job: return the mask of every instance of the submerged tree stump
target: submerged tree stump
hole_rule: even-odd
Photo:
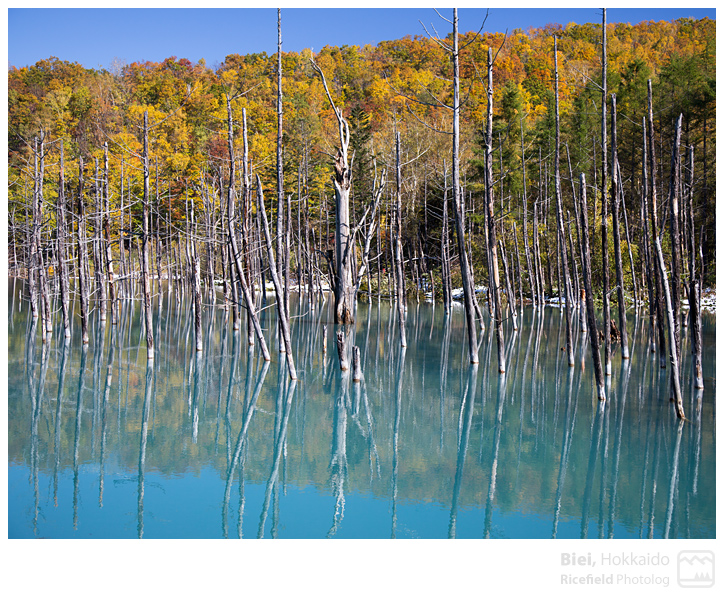
[[[349,364],[346,356],[345,347],[345,337],[344,332],[341,330],[337,332],[337,343],[336,341],[340,365],[340,369],[343,371],[349,370]]]
[[[360,357],[360,350],[358,346],[353,346],[352,351],[353,382],[358,382],[362,380],[362,373]]]

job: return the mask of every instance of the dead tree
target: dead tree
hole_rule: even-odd
[[[336,345],[339,359],[340,367],[341,371],[346,372],[349,368],[349,364],[346,353],[346,348],[345,337],[344,332],[341,330],[336,333]],[[326,340],[326,334],[325,337]]]
[[[673,315],[674,334],[672,338],[676,341],[675,349],[677,360],[677,364],[681,363],[680,348],[680,314],[681,266],[679,221],[680,217],[679,202],[679,186],[680,154],[679,149],[681,140],[682,114],[680,114],[676,122],[672,152],[668,199],[670,219],[671,250],[672,274],[671,295]]]
[[[351,233],[349,202],[352,176],[352,172],[348,158],[348,152],[350,141],[350,128],[340,109],[336,107],[329,91],[323,70],[311,59],[311,65],[321,78],[329,102],[335,114],[338,123],[339,145],[334,161],[334,174],[332,179],[335,191],[336,212],[335,229],[335,267],[332,275],[335,300],[335,323],[340,324],[353,324],[355,319],[356,298],[353,274],[353,261],[354,245]]]
[[[506,281],[506,291],[508,306],[511,312],[513,330],[518,330],[516,304],[515,295],[513,291],[512,284],[511,269],[509,266],[504,243],[502,238],[498,240],[501,257],[503,264],[503,269]]]
[[[599,344],[594,307],[591,274],[591,264],[587,208],[585,175],[581,172],[580,179],[580,198],[581,202],[580,213],[580,227],[582,238],[583,255],[581,257],[584,284],[586,299],[586,310],[590,334],[590,338],[596,381],[598,400],[605,401],[606,397],[603,372],[599,348]]]
[[[656,168],[656,159],[654,139],[652,88],[652,80],[648,79],[648,120],[647,124],[648,136],[648,154],[647,161],[650,178],[649,195],[650,199],[649,208],[649,215],[651,223],[651,229],[650,233],[652,241],[658,238]],[[656,294],[656,318],[658,330],[659,357],[661,369],[666,367],[666,346],[664,320],[664,309],[663,288],[659,268],[654,266],[654,282]],[[652,260],[656,263],[656,258],[652,254]]]
[[[58,191],[58,196],[56,209],[57,231],[57,244],[58,264],[60,283],[62,318],[63,320],[64,336],[68,340],[71,336],[70,317],[70,300],[69,296],[70,290],[68,270],[68,265],[66,259],[66,243],[67,227],[66,222],[64,156],[64,151],[63,138],[60,141],[60,157]]]
[[[251,210],[252,200],[251,167],[249,157],[249,153],[246,112],[246,108],[242,108],[242,133],[243,145],[242,168],[242,210],[241,237],[242,266],[245,273],[245,280],[249,290],[252,303],[247,306],[247,335],[249,346],[254,345],[255,341],[254,323],[248,313],[254,309],[256,298],[252,270],[253,257],[251,249]]]
[[[566,148],[569,176],[571,183],[577,235],[576,237],[578,249],[578,255],[582,257],[583,253],[580,228],[579,202],[577,197],[570,157],[570,153],[566,143]],[[577,282],[577,290],[576,297],[581,299],[579,311],[579,323],[583,332],[587,331],[586,318],[586,303],[583,297],[585,290],[581,287],[580,282]],[[576,280],[578,281],[579,278],[575,260],[574,258],[574,269],[576,269]],[[574,254],[573,243],[571,239],[571,253]]]
[[[690,314],[692,338],[692,352],[694,383],[696,389],[704,389],[702,365],[701,305],[700,300],[701,287],[696,271],[696,252],[693,201],[694,169],[694,146],[688,146],[688,183],[687,187],[689,223],[689,278]]]
[[[355,286],[355,296],[358,292],[364,275],[369,269],[369,254],[372,240],[378,225],[377,213],[386,183],[386,170],[383,168],[379,181],[377,175],[375,162],[375,174],[373,186],[373,201],[372,206],[368,208],[360,221],[353,231],[353,240],[357,235],[359,230],[363,229],[369,217],[369,222],[365,234],[360,267],[357,276],[357,282]],[[311,275],[310,277],[310,286],[311,284]]]
[[[110,228],[110,204],[108,143],[104,142],[104,166],[103,189],[104,208],[103,221],[103,228],[105,236],[105,251],[106,271],[108,279],[108,299],[110,307],[112,325],[117,325],[116,291]]]
[[[452,106],[440,104],[441,107],[451,110],[453,117],[452,144],[452,188],[453,210],[457,235],[460,267],[462,280],[470,363],[475,364],[479,363],[477,338],[476,317],[480,312],[475,296],[474,279],[466,245],[465,201],[460,182],[460,114],[461,103],[460,94],[460,68],[459,64],[460,52],[458,36],[458,16],[457,9],[453,9],[453,20],[444,19],[453,26],[452,45],[438,37],[430,36],[445,52],[449,54],[453,64],[453,102]]]
[[[275,268],[275,260],[272,242],[271,235],[265,210],[261,180],[257,174],[257,199],[258,203],[257,208],[261,213],[268,258],[269,271],[272,279],[275,291],[282,343],[279,345],[283,345],[290,377],[293,380],[297,380],[297,376],[292,353],[290,328],[287,313],[284,304],[284,291],[280,280]]]
[[[650,348],[651,352],[656,352],[656,312],[657,298],[655,284],[658,279],[657,270],[654,266],[651,244],[651,236],[649,232],[649,225],[648,172],[647,165],[648,155],[646,126],[647,124],[646,117],[643,117],[642,175],[641,213],[640,217],[643,224],[643,230],[644,238],[643,243],[645,276],[647,285],[650,334]]]
[[[233,126],[233,115],[231,107],[231,97],[227,94],[226,99],[228,124],[228,137],[227,141],[229,154],[229,181],[227,189],[227,211],[228,215],[227,222],[229,237],[229,248],[240,284],[247,311],[247,316],[251,321],[265,361],[270,361],[271,359],[255,309],[249,286],[241,260],[236,236],[234,211],[235,201],[234,197],[235,181],[234,139]],[[262,293],[265,291],[262,286]]]
[[[352,351],[353,349],[352,371],[353,369],[353,381],[358,382],[362,381],[363,376],[362,371],[360,360],[360,348],[357,346],[353,346]]]
[[[523,125],[523,121],[521,118],[521,158],[523,185],[523,193],[522,197],[523,209],[523,237],[529,285],[531,294],[531,299],[535,308],[538,304],[537,281],[531,261],[531,257],[528,238],[528,208],[527,185],[526,173],[524,136]]]
[[[624,194],[623,185],[619,185],[620,206],[623,217],[624,228],[628,252],[632,283],[634,301],[634,305],[638,308],[639,304],[638,287],[636,280],[635,270],[630,233]],[[617,160],[618,181],[622,181],[620,165]]]
[[[338,125],[339,145],[334,161],[334,174],[332,178],[335,191],[335,241],[334,260],[330,262],[330,273],[335,302],[335,323],[340,324],[354,324],[356,308],[356,298],[365,265],[356,270],[355,238],[370,210],[369,206],[362,219],[355,227],[351,226],[349,205],[352,175],[352,170],[348,157],[350,138],[350,128],[340,109],[336,107],[332,98],[323,71],[312,59],[311,65],[321,78],[328,100],[337,118]],[[374,221],[382,190],[382,185],[374,194],[371,220]],[[374,230],[374,223],[370,222],[367,239],[370,243]],[[368,254],[369,248],[367,243],[365,253]]]
[[[568,277],[568,253],[566,249],[566,244],[561,193],[560,174],[560,126],[558,80],[557,37],[554,37],[555,85],[555,119],[556,131],[554,177],[558,231],[561,249],[563,286],[565,304],[566,326],[566,342],[568,361],[568,366],[574,366],[574,352],[572,336],[572,320],[571,309],[572,299],[569,292]]]
[[[154,360],[154,345],[150,274],[149,257],[149,238],[150,234],[149,227],[150,197],[150,173],[148,139],[148,111],[144,111],[143,124],[143,154],[142,158],[143,170],[143,207],[142,230],[142,256],[141,261],[146,335],[147,353],[147,360],[150,362]]]
[[[492,58],[492,48],[488,48],[487,109],[485,152],[485,174],[486,204],[490,256],[489,279],[489,287],[488,294],[492,293],[497,348],[498,352],[498,367],[501,374],[506,372],[505,347],[500,299],[500,280],[498,262],[497,236],[494,209],[493,186],[492,153],[493,95]]]
[[[612,210],[612,218],[615,270],[616,275],[619,325],[622,355],[623,360],[629,360],[629,353],[624,287],[620,229],[620,201],[623,190],[619,176],[617,146],[617,119],[616,98],[615,94],[611,94],[611,109],[612,113],[611,126],[612,186],[611,190]]]
[[[704,389],[702,365],[702,343],[701,322],[700,281],[695,278],[690,281],[690,315],[692,326],[692,343],[693,341],[692,353],[694,384],[694,389]]]
[[[681,389],[678,352],[677,346],[675,316],[674,312],[672,299],[669,287],[667,274],[660,240],[658,237],[654,239],[657,261],[657,265],[664,290],[664,295],[666,303],[669,335],[669,355],[672,371],[671,377],[674,407],[678,418],[683,420],[685,417]]]
[[[40,312],[40,292],[38,288],[37,278],[39,274],[39,258],[41,249],[42,195],[42,177],[39,167],[39,155],[42,166],[42,159],[44,132],[41,127],[40,133],[41,145],[40,154],[38,148],[38,138],[35,136],[33,147],[34,166],[33,179],[32,214],[32,225],[30,237],[28,284],[31,312],[33,319],[38,319]]]
[[[190,275],[192,286],[194,309],[194,319],[195,347],[197,352],[203,352],[202,313],[203,306],[202,301],[200,265],[200,259],[198,249],[196,220],[194,206],[192,201],[191,208],[192,225],[194,226],[194,235],[190,245],[192,271]]]
[[[601,173],[602,177],[601,186],[601,212],[602,216],[601,227],[602,249],[602,289],[603,311],[604,357],[605,372],[608,377],[612,373],[611,356],[611,336],[610,313],[609,283],[608,246],[608,158],[607,135],[607,52],[606,11],[604,7],[602,26],[602,103],[601,130],[602,160]]]
[[[442,222],[441,245],[442,281],[444,313],[449,315],[452,301],[451,294],[449,236],[448,201],[447,169],[443,165],[444,173],[443,208]]]
[[[400,330],[400,340],[402,348],[407,346],[405,321],[406,299],[405,294],[402,242],[401,188],[402,184],[401,177],[400,134],[397,130],[395,139],[396,157],[396,189],[394,206],[393,231],[393,265],[396,281],[397,279],[397,294],[396,299]]]
[[[83,195],[84,195],[84,167],[82,155],[79,157],[78,204],[77,212],[78,218],[78,235],[77,239],[78,269],[78,280],[80,300],[81,333],[82,337],[82,344],[86,346],[89,342],[88,325],[88,283],[86,280],[87,260],[86,247],[86,234],[85,211]]]
[[[35,138],[34,154],[35,158],[33,206],[33,244],[36,249],[35,263],[37,273],[31,273],[30,281],[37,274],[37,279],[39,302],[37,309],[40,313],[42,319],[41,330],[43,343],[48,343],[52,330],[50,299],[50,290],[41,238],[42,224],[44,219],[43,208],[44,196],[43,185],[45,170],[45,132],[41,128],[40,139]],[[38,149],[38,140],[41,144]],[[31,261],[34,259],[31,253]]]
[[[522,313],[524,302],[523,290],[522,277],[522,270],[520,262],[520,255],[518,245],[517,232],[517,228],[514,220],[513,223],[513,233],[514,249],[516,261],[518,284],[519,300],[520,304],[521,312]]]
[[[276,250],[276,269],[279,280],[284,282],[284,287],[288,287],[288,274],[285,267],[288,256],[289,246],[283,243],[286,237],[284,233],[285,228],[284,209],[284,194],[282,129],[283,125],[282,67],[281,9],[278,9],[278,41],[277,64],[277,132],[276,165],[277,187]],[[288,320],[288,300],[286,292],[283,306]]]
[[[94,177],[95,213],[93,243],[93,263],[97,294],[97,303],[99,307],[101,322],[105,322],[107,318],[107,300],[104,271],[105,271],[103,262],[104,258],[102,230],[103,224],[103,209],[104,201],[102,197],[102,187],[99,176],[99,162],[97,158],[95,160]]]
[[[537,193],[537,198],[533,202],[533,249],[534,267],[536,286],[536,294],[538,298],[538,304],[541,308],[545,306],[545,294],[540,244],[539,233],[539,215],[541,203],[541,199],[542,175],[541,171],[542,157],[542,151],[539,147],[539,183]]]

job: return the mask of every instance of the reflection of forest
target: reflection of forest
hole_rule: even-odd
[[[179,477],[213,467],[227,487],[224,509],[238,509],[243,484],[262,484],[268,491],[270,520],[278,506],[274,499],[285,487],[312,488],[335,499],[335,509],[320,537],[344,524],[344,498],[357,493],[390,500],[392,517],[403,502],[436,503],[451,513],[451,528],[436,533],[455,535],[455,515],[465,508],[480,508],[486,513],[475,536],[507,535],[496,523],[496,514],[524,514],[552,521],[554,537],[563,522],[576,521],[585,536],[615,536],[614,523],[632,536],[714,536],[715,460],[714,383],[709,384],[701,405],[690,391],[686,396],[692,421],[679,428],[666,396],[669,376],[646,351],[645,327],[631,319],[632,356],[630,371],[615,368],[605,410],[596,402],[590,361],[579,336],[577,345],[585,370],[568,368],[563,347],[560,310],[524,311],[519,332],[508,337],[508,374],[502,385],[496,369],[487,366],[495,341],[491,328],[483,334],[480,366],[473,374],[466,363],[463,314],[444,315],[428,306],[411,306],[407,316],[409,348],[401,354],[394,312],[388,304],[361,304],[353,342],[362,349],[364,380],[358,384],[340,374],[335,353],[322,354],[321,326],[329,321],[327,306],[293,320],[293,341],[300,381],[291,387],[275,350],[267,373],[258,353],[248,351],[244,334],[232,335],[222,308],[205,311],[206,352],[194,353],[191,311],[164,296],[156,331],[158,355],[147,378],[139,310],[126,303],[118,328],[96,328],[86,356],[75,342],[65,351],[61,335],[54,336],[51,347],[27,343],[26,312],[10,314],[8,458],[52,479],[60,473],[96,464],[101,502],[105,478],[138,477],[139,523],[142,527],[143,476]],[[705,377],[713,375],[713,323],[705,320]],[[264,311],[271,348],[278,348],[272,311]]]

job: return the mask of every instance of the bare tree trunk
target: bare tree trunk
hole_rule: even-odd
[[[353,382],[359,382],[362,380],[363,376],[360,361],[360,350],[358,346],[353,346],[353,358],[352,362],[353,370]]]
[[[580,179],[580,197],[581,201],[580,216],[581,221],[580,228],[582,236],[582,245],[584,253],[581,257],[587,308],[587,315],[597,389],[597,393],[599,401],[605,401],[606,397],[603,373],[599,348],[598,331],[595,317],[591,276],[591,264],[586,193],[585,175],[581,172]]]
[[[692,334],[693,348],[692,355],[693,363],[694,385],[694,389],[704,389],[702,365],[702,343],[701,320],[700,287],[700,283],[698,279],[692,279],[690,286],[691,289],[690,294],[691,298],[690,305],[690,315],[692,326]]]
[[[538,299],[536,279],[531,260],[528,235],[528,207],[527,184],[525,161],[525,151],[524,138],[523,121],[521,118],[521,158],[523,182],[523,194],[522,198],[523,208],[523,236],[527,270],[531,297],[534,307],[537,306]]]
[[[169,184],[168,197],[168,207],[166,227],[167,227],[166,239],[167,249],[167,290],[170,297],[173,287],[172,264],[172,254],[173,256],[172,241],[171,212],[171,189]],[[214,267],[214,256],[211,249],[212,243],[208,243],[207,250],[208,260],[210,267],[209,279],[211,287],[211,291],[215,299],[214,282],[215,278]],[[214,235],[214,243],[215,241],[215,233]]]
[[[151,231],[155,231],[156,261],[157,283],[158,294],[161,295],[162,270],[161,266],[162,260],[162,244],[160,234],[160,205],[161,203],[160,196],[158,159],[156,159],[156,176],[155,197],[155,201],[157,208],[157,214],[155,222],[151,221],[154,226],[152,226]],[[159,312],[163,304],[160,300],[159,300]]]
[[[40,291],[38,287],[37,280],[39,273],[39,255],[41,248],[42,203],[40,199],[42,196],[42,177],[39,172],[39,163],[38,139],[37,136],[34,140],[33,152],[34,160],[33,185],[32,212],[32,228],[30,237],[29,260],[28,283],[31,312],[33,319],[38,319],[40,312]],[[44,131],[41,128],[41,140],[44,135]]]
[[[194,266],[193,279],[194,307],[195,337],[196,352],[203,352],[203,347],[202,318],[201,319],[202,309],[201,274],[200,273],[200,260],[198,251],[196,246],[196,242],[193,243],[193,268]]]
[[[557,37],[554,37],[555,70],[556,133],[554,174],[559,240],[561,248],[560,254],[562,259],[562,272],[566,320],[566,343],[569,366],[574,366],[574,350],[572,336],[572,320],[571,309],[572,299],[569,294],[568,283],[568,262],[562,204],[560,177],[560,120],[559,109],[558,76]]]
[[[651,80],[648,81],[648,165],[651,179],[649,213],[651,224],[651,239],[655,241],[658,237],[657,210],[656,167],[656,157],[655,152],[652,95],[652,87]],[[658,329],[659,357],[661,369],[666,367],[666,345],[664,325],[664,308],[663,289],[659,269],[654,265],[654,280],[656,292],[656,318]],[[656,261],[652,240],[652,261]]]
[[[677,345],[675,317],[673,307],[663,255],[659,238],[654,239],[657,258],[657,264],[664,289],[664,293],[667,309],[670,349],[669,354],[672,371],[671,379],[672,383],[673,399],[675,406],[676,413],[678,418],[683,420],[685,417],[681,391]]]
[[[104,201],[102,197],[103,190],[99,176],[99,162],[96,157],[94,173],[95,211],[93,245],[93,262],[97,293],[97,303],[99,304],[100,316],[100,321],[105,322],[107,318],[107,300],[103,260],[104,262],[103,240],[102,227],[104,216]]]
[[[384,168],[378,183],[376,172],[373,187],[373,203],[371,209],[370,223],[365,234],[364,245],[362,251],[362,255],[360,269],[358,273],[356,286],[354,291],[355,295],[359,292],[360,285],[365,272],[369,272],[369,255],[372,239],[375,233],[377,225],[377,212],[386,184],[386,171]],[[360,226],[364,223],[364,219],[369,212],[369,207]],[[369,283],[369,275],[368,277],[368,285]]]
[[[405,317],[406,309],[406,299],[404,291],[404,276],[402,247],[401,184],[402,186],[401,175],[400,134],[397,130],[396,135],[396,192],[395,194],[393,238],[392,237],[393,249],[394,271],[398,282],[397,287],[397,296],[396,300],[400,327],[400,341],[402,347],[407,347],[406,332],[406,321]]]
[[[127,282],[126,277],[130,274],[126,264],[125,257],[126,245],[125,218],[124,213],[125,187],[124,171],[125,167],[124,159],[121,158],[120,189],[120,219],[119,238],[120,276],[121,280],[119,292],[120,293],[127,289]]]
[[[190,265],[189,274],[193,298],[194,308],[194,323],[195,345],[196,352],[203,352],[202,311],[202,295],[201,286],[200,263],[198,248],[198,229],[194,206],[193,202],[191,202],[191,225],[193,228],[193,235],[189,240]],[[235,303],[238,301],[235,295]]]
[[[58,255],[58,264],[60,280],[61,303],[64,333],[65,340],[71,338],[70,317],[70,310],[68,266],[66,260],[66,241],[67,231],[66,220],[64,162],[64,151],[63,138],[60,141],[60,161],[58,191],[57,209],[57,233]]]
[[[626,311],[624,291],[623,266],[622,261],[620,231],[620,199],[623,192],[621,182],[619,178],[617,146],[617,117],[616,98],[615,94],[611,94],[612,118],[611,122],[612,140],[611,146],[612,156],[612,187],[611,191],[612,207],[612,220],[614,243],[615,270],[616,274],[620,340],[623,360],[629,360],[629,351],[627,329]]]
[[[498,355],[498,367],[501,374],[506,372],[505,347],[502,317],[502,311],[500,303],[500,275],[499,277],[497,238],[494,209],[493,186],[492,157],[493,84],[492,69],[492,48],[488,48],[487,108],[486,139],[486,179],[485,183],[487,200],[488,230],[491,263],[489,270],[489,293],[492,293],[494,313],[493,317],[495,326]]]
[[[105,204],[104,211],[104,224],[106,260],[106,269],[108,280],[108,299],[110,304],[111,320],[111,325],[117,325],[117,313],[116,298],[115,277],[111,242],[110,223],[110,203],[108,143],[104,142],[104,165],[103,194]]]
[[[240,259],[235,229],[234,202],[235,174],[233,122],[233,116],[231,108],[231,98],[227,95],[228,137],[228,147],[230,162],[229,184],[227,190],[227,204],[229,237],[230,247],[236,269],[236,273],[239,280],[246,305],[248,317],[251,321],[261,348],[262,354],[265,361],[270,361],[271,359],[259,321],[256,313],[243,266]],[[269,268],[274,269],[273,261]],[[263,287],[261,293],[265,293]]]
[[[286,238],[284,231],[284,191],[283,168],[283,145],[282,141],[283,129],[282,72],[282,56],[281,9],[278,9],[278,41],[277,64],[277,158],[276,168],[277,180],[277,209],[276,232],[276,265],[269,265],[276,268],[278,279],[283,282],[286,288],[285,256],[286,254],[283,242]],[[286,313],[288,307],[285,299],[282,308]]]
[[[86,280],[86,264],[87,260],[86,247],[86,233],[85,212],[83,196],[84,192],[84,169],[82,156],[79,156],[78,206],[78,276],[79,284],[81,324],[82,344],[86,346],[89,342],[88,325],[88,284]]]
[[[154,358],[154,347],[153,324],[149,259],[149,233],[150,189],[149,182],[150,174],[148,141],[148,111],[144,111],[143,150],[143,187],[142,256],[141,261],[146,335],[147,353],[147,361],[152,362]]]
[[[636,275],[632,250],[631,247],[631,240],[624,194],[622,185],[620,188],[620,193],[621,207],[623,215],[625,233],[629,258],[634,298],[634,302],[638,310],[639,303],[638,286],[636,280]],[[617,164],[619,182],[622,180],[620,166],[620,164]]]
[[[347,371],[349,368],[349,363],[346,355],[345,340],[345,335],[343,331],[339,330],[336,335],[336,343],[340,366],[341,371]]]
[[[690,313],[692,337],[692,352],[694,383],[696,389],[704,389],[702,366],[702,341],[701,324],[700,285],[696,275],[696,251],[693,203],[694,199],[693,193],[694,185],[694,147],[689,145],[688,154],[688,195],[689,231],[689,247]]]
[[[569,174],[574,202],[575,223],[576,227],[577,235],[578,254],[582,261],[583,251],[580,228],[579,202],[576,193],[574,182],[573,172],[570,159],[570,153],[566,144],[567,157]],[[575,297],[580,298],[579,320],[582,332],[586,332],[587,328],[586,323],[587,321],[585,313],[587,309],[584,297],[585,293],[585,289],[581,288],[581,284],[579,280],[579,275],[576,267],[577,292]],[[573,244],[571,240],[571,253],[573,253]],[[574,266],[575,268],[575,259]]]
[[[50,289],[48,277],[48,273],[45,263],[44,252],[42,248],[41,235],[41,230],[44,217],[44,207],[43,209],[44,195],[43,186],[45,170],[45,131],[41,130],[39,155],[40,165],[38,174],[37,201],[39,219],[36,231],[38,244],[40,249],[38,277],[41,299],[41,307],[43,319],[43,325],[42,334],[44,342],[49,342],[52,332],[51,307]]]
[[[650,347],[651,352],[656,352],[656,308],[657,302],[655,282],[659,279],[654,266],[651,245],[651,236],[649,232],[649,222],[648,215],[649,211],[648,202],[648,175],[647,162],[648,156],[646,126],[646,117],[643,117],[642,175],[641,218],[643,224],[644,242],[643,241],[645,274],[647,284],[648,296],[648,304],[650,331],[651,342]]]
[[[500,247],[501,257],[503,264],[503,268],[506,281],[506,290],[508,305],[511,312],[512,320],[513,330],[518,330],[517,317],[517,312],[515,304],[516,300],[512,287],[511,269],[509,267],[504,243],[502,238],[498,240],[498,242]]]
[[[513,223],[513,232],[514,248],[516,261],[518,284],[519,299],[521,312],[521,318],[522,314],[524,302],[523,290],[522,277],[522,271],[520,261],[520,255],[518,245],[517,234],[517,230],[516,225],[514,220]]]
[[[575,219],[571,218],[570,210],[566,212],[567,218],[568,238],[569,254],[570,262],[573,266],[573,276],[569,278],[570,283],[569,296],[571,300],[571,304],[572,309],[577,306],[577,300],[580,296],[580,280],[577,262],[575,257],[576,253],[576,247],[574,244],[571,227],[571,221]],[[574,195],[574,203],[576,199]],[[573,283],[575,280],[575,286]]]
[[[52,335],[51,304],[50,288],[44,254],[42,251],[39,257],[40,288],[41,296],[41,307],[42,319],[41,330],[43,343],[49,343]]]
[[[283,269],[283,295],[285,312],[288,322],[290,317],[290,282],[291,260],[291,221],[292,217],[291,210],[291,200],[292,194],[288,194],[286,201],[286,216],[284,228]],[[301,282],[298,278],[298,284]]]
[[[452,301],[451,294],[450,269],[449,240],[448,200],[447,170],[443,161],[444,179],[443,202],[442,229],[441,238],[441,265],[444,313],[449,315]]]
[[[398,279],[396,270],[395,245],[392,241],[394,237],[394,199],[390,193],[389,204],[387,208],[389,213],[391,213],[388,223],[388,233],[390,241],[388,244],[388,256],[387,261],[389,265],[388,280],[390,306],[393,306],[398,296]],[[390,283],[391,276],[391,285]]]
[[[45,251],[42,244],[42,224],[44,219],[43,208],[44,197],[43,186],[45,166],[45,131],[41,129],[38,149],[38,138],[35,138],[34,154],[35,158],[33,208],[33,244],[36,250],[35,262],[36,272],[31,274],[29,280],[34,281],[33,277],[37,276],[38,285],[37,294],[39,298],[37,309],[42,318],[41,329],[43,343],[49,342],[52,331],[49,285],[44,255]],[[31,252],[31,265],[34,260]],[[33,294],[31,289],[31,298]]]
[[[354,248],[353,239],[351,235],[349,201],[352,173],[349,167],[348,158],[348,152],[350,140],[350,131],[348,122],[342,115],[342,111],[336,107],[332,99],[322,70],[312,60],[312,65],[322,80],[330,104],[334,111],[338,121],[339,131],[339,146],[334,161],[334,171],[333,182],[335,190],[336,213],[335,228],[335,267],[336,275],[333,282],[335,298],[335,323],[340,324],[353,324],[356,307],[352,269]]]
[[[277,304],[282,341],[286,354],[286,360],[291,380],[297,380],[297,376],[292,354],[292,350],[289,323],[286,311],[283,304],[284,300],[284,295],[282,286],[277,273],[274,268],[275,260],[271,236],[265,210],[261,181],[257,173],[257,196],[258,204],[257,209],[261,211],[267,250],[269,269],[274,286]]]
[[[602,179],[601,183],[602,219],[601,225],[602,247],[602,289],[603,311],[604,357],[605,372],[608,377],[612,373],[611,356],[611,337],[609,287],[608,248],[608,157],[607,134],[607,71],[608,67],[607,56],[607,34],[606,11],[604,7],[602,25],[602,110],[601,125],[602,165],[601,169]]]
[[[680,313],[681,267],[679,221],[680,216],[679,211],[679,178],[680,155],[679,150],[681,139],[681,132],[683,115],[680,114],[676,122],[674,143],[672,149],[670,182],[669,186],[668,203],[670,211],[670,223],[672,259],[672,301],[674,332],[673,338],[676,342],[675,348],[677,360],[677,364],[681,364],[680,347]]]
[[[253,258],[250,245],[251,231],[251,188],[251,172],[249,156],[246,108],[242,108],[242,130],[243,144],[242,171],[243,185],[242,189],[243,193],[242,212],[243,213],[241,246],[242,256],[242,265],[245,271],[245,279],[250,292],[251,304],[247,306],[247,336],[249,346],[254,345],[254,327],[252,319],[249,315],[250,311],[255,310],[255,294],[252,273],[252,264]]]
[[[537,200],[534,200],[533,221],[533,236],[534,266],[538,299],[538,305],[542,307],[545,306],[545,294],[539,234],[539,215],[542,204],[542,188],[543,184],[542,173],[542,161],[541,150],[539,147],[539,183],[538,187]]]
[[[553,289],[552,260],[549,235],[550,230],[548,224],[549,213],[552,209],[552,205],[548,194],[549,190],[549,166],[547,161],[545,162],[544,179],[542,212],[543,218],[543,237],[545,244],[545,252],[546,268],[543,275],[547,277],[545,281],[548,287],[548,294],[549,298],[553,298]]]

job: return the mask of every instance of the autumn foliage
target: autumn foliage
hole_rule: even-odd
[[[158,215],[178,222],[186,218],[186,199],[204,205],[199,180],[211,177],[222,183],[227,169],[225,92],[234,92],[232,106],[237,124],[246,108],[251,166],[271,192],[275,186],[276,118],[276,57],[264,54],[231,55],[214,68],[177,57],[94,70],[52,56],[31,66],[11,67],[8,72],[8,192],[11,233],[22,243],[22,223],[30,218],[27,195],[32,188],[32,140],[43,129],[46,141],[45,200],[54,203],[58,177],[57,140],[64,139],[67,185],[74,187],[79,156],[88,166],[103,155],[102,144],[109,143],[111,204],[118,201],[123,167],[126,189],[138,195],[142,117],[147,110],[152,128],[150,148]],[[582,171],[592,183],[600,166],[600,92],[599,88],[601,25],[588,23],[495,33],[461,35],[462,144],[473,239],[482,232],[480,186],[476,165],[486,111],[484,83],[488,47],[494,48],[494,119],[496,196],[500,198],[500,218],[519,219],[522,192],[521,147],[529,160],[527,193],[537,195],[548,185],[553,134],[553,35],[558,37],[562,136],[572,162],[574,182]],[[401,131],[405,165],[403,192],[406,254],[413,255],[421,243],[429,256],[440,233],[441,217],[421,210],[442,205],[441,185],[449,158],[451,112],[443,106],[452,102],[452,65],[448,55],[433,41],[421,35],[365,46],[325,46],[313,58],[325,73],[335,100],[353,127],[353,210],[361,214],[370,198],[375,162],[378,168],[393,161],[394,130]],[[617,94],[619,117],[619,157],[634,230],[640,193],[641,120],[646,111],[646,81],[653,79],[662,186],[667,186],[672,127],[680,112],[684,115],[684,144],[695,146],[695,223],[703,227],[706,271],[713,274],[716,130],[715,107],[715,20],[680,20],[608,25],[609,91]],[[308,199],[310,221],[317,226],[316,239],[324,238],[323,211],[332,196],[331,173],[337,124],[320,82],[310,67],[310,51],[283,53],[285,190]],[[563,184],[565,205],[572,205],[571,184]],[[474,260],[483,255],[473,242]],[[305,185],[298,185],[302,169]]]

